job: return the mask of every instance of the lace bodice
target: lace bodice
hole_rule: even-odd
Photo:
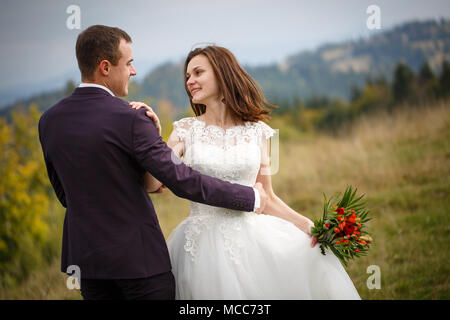
[[[255,184],[259,169],[266,153],[267,139],[274,135],[274,130],[262,121],[256,122],[247,122],[243,125],[235,126],[225,130],[220,127],[213,125],[206,126],[205,122],[199,120],[194,117],[180,119],[173,123],[174,129],[170,139],[177,139],[182,145],[183,154],[182,161],[187,165],[204,174],[234,183],[250,186]],[[213,224],[220,223],[220,230],[225,239],[226,249],[229,253],[231,258],[237,262],[236,251],[239,246],[232,234],[240,229],[242,220],[253,214],[227,209],[209,206],[191,201],[191,209],[189,225],[185,228],[186,241],[184,249],[192,254],[193,260],[195,257],[197,244],[196,239],[201,232]]]
[[[205,174],[224,180],[250,186],[254,185],[260,165],[261,159],[261,151],[266,140],[273,135],[274,131],[269,126],[262,122],[246,122],[245,125],[234,126],[225,130],[220,127],[213,125],[206,126],[204,122],[199,120],[194,117],[190,117],[174,122],[174,130],[180,142],[183,142],[183,162],[195,169]]]

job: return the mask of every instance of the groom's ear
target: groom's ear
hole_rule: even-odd
[[[111,65],[109,61],[107,60],[102,60],[100,63],[98,68],[102,75],[107,76],[109,73]]]

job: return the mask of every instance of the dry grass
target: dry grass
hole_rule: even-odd
[[[366,117],[351,126],[344,126],[339,137],[319,135],[300,143],[294,143],[283,146],[280,172],[273,178],[275,191],[296,210],[311,218],[319,218],[322,202],[321,191],[330,196],[343,191],[348,184],[358,187],[358,194],[364,193],[373,217],[371,226],[376,242],[369,255],[350,264],[348,270],[363,298],[370,299],[437,299],[450,297],[449,269],[446,262],[448,258],[449,223],[450,159],[450,105],[442,103],[431,107],[427,106],[415,109],[399,109],[394,114],[382,113],[374,117]],[[380,265],[383,285],[381,290],[368,290],[366,284],[368,276],[366,269],[371,264]]]
[[[450,299],[450,271],[447,266],[450,226],[448,217],[450,182],[450,103],[441,103],[414,109],[401,107],[391,114],[386,112],[364,117],[350,126],[343,126],[341,134],[337,137],[314,134],[302,136],[300,141],[280,142],[280,170],[272,179],[275,192],[294,209],[312,219],[320,217],[323,203],[322,191],[328,197],[344,191],[346,186],[351,184],[358,188],[358,194],[364,193],[373,217],[370,225],[376,242],[368,256],[352,262],[347,269],[363,299]],[[165,193],[156,203],[162,227],[166,237],[187,214],[186,201]],[[382,289],[368,290],[366,283],[369,275],[366,270],[369,265],[379,265],[381,272]]]
[[[342,127],[341,135],[334,137],[315,134],[304,136],[298,141],[280,142],[280,170],[273,178],[274,191],[294,209],[312,219],[320,217],[323,203],[322,192],[326,193],[328,197],[344,190],[350,184],[358,187],[358,194],[364,193],[373,218],[370,224],[375,242],[368,256],[351,262],[347,269],[363,299],[450,299],[450,278],[448,241],[450,233],[449,215],[450,167],[450,103],[442,103],[414,109],[399,109],[392,114],[384,113],[362,118],[356,124]],[[80,299],[79,291],[65,288],[66,277],[59,273],[59,260],[47,269],[38,271],[20,287],[6,294],[0,298],[17,299]],[[175,197],[169,190],[162,194],[152,196],[162,229],[166,237],[189,213],[188,201]],[[365,272],[369,265],[378,265],[381,270],[381,290],[369,290],[365,284],[369,275]]]

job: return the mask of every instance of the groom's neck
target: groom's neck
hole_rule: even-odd
[[[84,78],[81,79],[82,83],[86,83],[93,84],[104,85],[104,82],[102,81],[91,79],[82,79]]]

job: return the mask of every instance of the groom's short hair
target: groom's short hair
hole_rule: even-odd
[[[76,55],[80,71],[83,79],[87,79],[91,78],[95,70],[95,69],[102,60],[108,60],[114,65],[116,65],[121,57],[119,49],[119,45],[122,38],[128,43],[132,42],[131,37],[124,31],[118,28],[101,25],[93,25],[79,34],[76,44]]]

